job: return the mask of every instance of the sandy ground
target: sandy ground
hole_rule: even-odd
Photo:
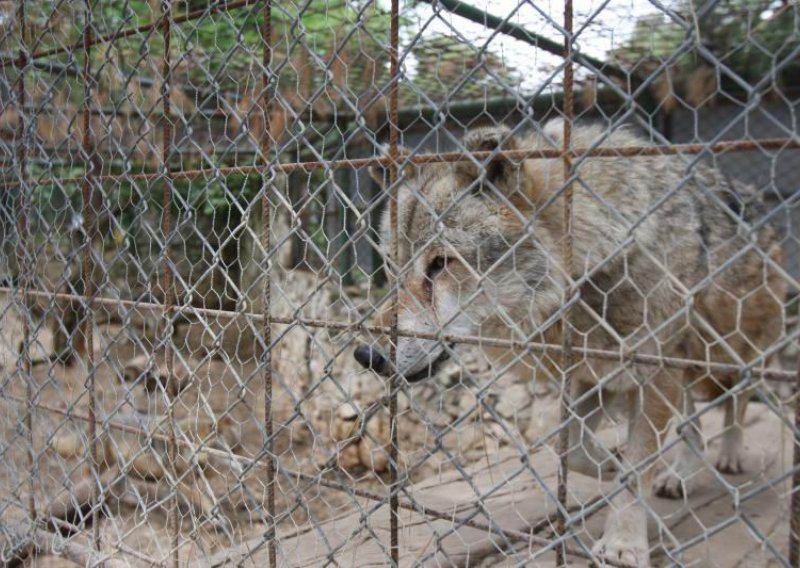
[[[119,425],[169,436],[164,392],[147,393],[144,379],[126,382],[126,364],[143,357],[153,364],[155,374],[164,363],[163,351],[145,328],[106,323],[95,327],[94,369],[89,374],[83,361],[70,366],[46,363],[34,366],[30,381],[18,365],[17,349],[23,336],[22,318],[12,303],[3,303],[0,313],[3,333],[0,342],[0,427],[3,443],[0,464],[0,526],[19,527],[27,523],[31,491],[39,520],[48,518],[53,508],[70,501],[80,485],[110,470],[123,450],[124,472],[115,478],[133,480],[109,492],[115,497],[98,516],[101,549],[135,566],[161,562],[170,557],[171,540],[168,519],[170,476],[165,443],[113,427]],[[361,506],[352,489],[384,496],[389,485],[384,444],[389,440],[386,408],[380,407],[359,441],[359,422],[352,419],[352,409],[367,410],[386,394],[384,384],[369,373],[356,372],[350,349],[339,347],[331,338],[315,330],[289,330],[276,325],[275,334],[282,336],[274,355],[273,399],[274,449],[281,470],[275,492],[279,531],[296,531],[344,515]],[[182,474],[188,492],[205,510],[182,507],[179,525],[180,558],[191,562],[266,532],[266,473],[264,464],[265,376],[246,326],[233,323],[220,335],[227,344],[221,348],[207,337],[209,328],[219,332],[222,325],[189,327],[175,337],[174,373],[188,378],[188,386],[174,401],[174,418],[183,439],[195,445],[194,457],[210,451],[230,451],[238,469],[216,461]],[[510,439],[482,409],[456,368],[447,389],[425,387],[400,396],[400,473],[412,483],[483,458]],[[32,321],[32,360],[52,353],[52,335],[45,321]],[[91,375],[97,402],[98,467],[91,468],[89,415]],[[237,448],[219,443],[213,434],[197,434],[203,423],[224,424],[236,436]],[[73,517],[71,521],[83,529],[72,540],[89,546],[91,514]],[[26,426],[28,387],[34,402],[31,433]],[[318,476],[349,490],[345,492],[317,483]],[[14,546],[16,535],[0,531],[5,546]],[[520,428],[526,429],[532,421],[529,412]],[[515,412],[513,405],[506,404],[506,412]]]
[[[321,332],[295,329],[286,333],[276,351],[273,400],[274,446],[280,469],[275,492],[281,555],[289,565],[316,565],[333,550],[340,565],[381,565],[384,551],[373,546],[386,537],[387,511],[368,497],[388,494],[388,473],[367,467],[385,454],[380,443],[388,434],[384,409],[377,413],[372,445],[347,445],[359,425],[347,408],[365,408],[385,394],[385,385],[368,374],[355,372],[349,350]],[[546,444],[536,451],[524,451],[557,425],[558,407],[552,391],[500,381],[484,389],[477,388],[473,378],[452,367],[439,382],[400,394],[399,426],[401,475],[409,489],[403,494],[438,510],[465,512],[477,499],[501,498],[498,519],[510,518],[512,527],[546,517],[550,506],[530,476],[518,474],[521,454],[528,454],[545,484],[553,485],[553,453]],[[175,399],[174,416],[184,440],[194,445],[196,462],[183,476],[182,486],[199,507],[181,506],[178,528],[179,558],[189,566],[249,549],[258,565],[263,565],[263,537],[266,532],[266,476],[263,457],[265,403],[264,374],[245,328],[232,326],[222,335],[237,347],[213,348],[214,342],[187,331],[176,337],[175,371],[189,378],[188,387]],[[114,466],[105,457],[94,470],[90,468],[88,422],[63,413],[88,414],[87,367],[37,364],[30,383],[17,366],[17,346],[22,336],[21,319],[7,302],[0,309],[0,426],[2,438],[0,473],[0,539],[6,547],[14,541],[8,529],[27,522],[31,490],[40,519],[84,482]],[[785,550],[788,494],[784,480],[749,500],[734,514],[735,496],[788,470],[792,447],[786,429],[764,405],[754,405],[750,415],[748,473],[725,484],[709,470],[705,473],[697,497],[685,503],[657,502],[652,506],[670,532],[658,535],[665,542],[687,542],[722,523],[729,523],[703,546],[693,546],[682,559],[688,565],[769,566],[771,553],[753,534],[758,531],[779,550]],[[139,447],[123,465],[122,484],[97,519],[102,551],[132,566],[158,565],[169,559],[172,539],[168,522],[170,469],[144,477],[135,466],[141,457],[157,456],[165,462],[166,445],[100,425],[97,447]],[[167,434],[166,422],[155,428],[141,416],[163,423],[167,401],[161,391],[147,394],[142,383],[125,382],[125,365],[144,354],[159,366],[163,351],[139,329],[112,323],[95,328],[94,380],[99,420]],[[406,511],[402,536],[405,558],[449,565],[552,564],[548,553],[499,544],[496,535],[454,531],[449,520],[423,520]],[[604,487],[577,475],[572,477],[575,503],[593,498]],[[33,359],[50,353],[52,341],[46,326],[34,321]],[[581,526],[585,543],[600,535],[602,515],[591,516]],[[224,424],[237,442],[235,449],[219,432],[199,434],[204,423]],[[721,412],[709,411],[706,434],[714,451]],[[83,530],[71,539],[89,547],[92,532],[88,519],[72,518]],[[41,556],[27,561],[32,566],[72,566],[58,558]],[[33,395],[32,433],[25,428],[27,386]],[[654,564],[669,565],[659,541],[654,542]],[[65,439],[79,441],[71,454],[58,449]],[[464,472],[484,485],[464,487]],[[210,459],[229,452],[233,461]],[[479,373],[480,363],[466,361]],[[619,438],[620,427],[607,432]]]
[[[88,422],[62,413],[88,416],[87,368],[81,363],[70,366],[44,364],[35,366],[30,385],[16,364],[16,348],[22,336],[22,326],[15,312],[6,305],[2,312],[0,426],[3,443],[0,464],[0,526],[13,526],[28,519],[28,501],[32,487],[38,516],[45,516],[54,502],[61,500],[77,483],[92,476]],[[183,511],[180,524],[181,557],[187,560],[210,553],[265,530],[265,489],[262,445],[264,438],[264,375],[253,355],[244,361],[210,358],[183,347],[175,356],[175,368],[192,377],[190,387],[180,393],[174,405],[176,422],[192,425],[224,422],[240,443],[233,452],[238,463],[252,465],[249,471],[224,470],[227,464],[213,464],[191,476],[193,489],[223,509],[213,520],[195,511]],[[151,417],[164,420],[166,403],[163,393],[147,394],[142,385],[124,382],[124,365],[136,357],[151,352],[138,333],[130,333],[118,325],[96,327],[95,369],[93,373],[99,420],[148,429],[148,423],[142,421],[142,408]],[[315,407],[306,398],[301,381],[284,376],[275,381],[273,396],[274,448],[283,469],[317,475],[324,462],[337,478],[336,455],[302,410]],[[133,565],[143,564],[123,549],[130,549],[159,562],[168,557],[170,544],[165,503],[144,494],[130,495],[108,516],[100,515],[100,533],[105,549],[114,550]],[[282,526],[303,526],[311,518],[324,520],[348,504],[348,496],[310,483],[288,483],[286,475],[276,495],[276,510],[283,511]],[[129,443],[145,446],[144,437],[97,425],[99,447]],[[360,467],[344,477],[346,484],[358,479],[362,487],[379,489],[385,486],[383,478]],[[33,359],[48,354],[52,342],[48,329],[36,329],[37,347],[31,351]],[[32,413],[33,433],[25,428],[27,385],[38,407]],[[165,444],[154,443],[154,450],[142,449],[140,455],[166,457]],[[146,482],[151,491],[170,486],[165,477]],[[224,451],[211,434],[197,445]],[[109,464],[102,458],[96,473],[101,473]],[[66,454],[62,447],[66,442],[77,446]],[[156,433],[167,434],[170,430],[165,423]],[[85,533],[74,538],[86,542]]]
[[[400,566],[555,566],[553,549],[536,543],[552,539],[558,460],[551,448],[545,447],[530,454],[529,463],[522,463],[517,452],[508,447],[460,472],[447,472],[410,486],[400,501],[416,508],[400,507]],[[711,439],[708,449],[709,466],[696,474],[691,495],[687,499],[647,499],[652,566],[685,566],[754,567],[783,565],[777,555],[787,553],[790,485],[784,474],[790,469],[793,441],[780,416],[762,404],[751,405],[744,459],[745,473],[721,476],[711,466],[719,449],[719,434],[722,429],[722,414],[713,409],[701,419]],[[281,535],[278,552],[283,565],[310,567],[332,561],[341,566],[376,566],[385,564],[389,541],[389,513],[387,505],[372,509],[363,501],[363,511],[332,520],[309,532]],[[602,533],[605,507],[596,508],[592,505],[611,493],[614,486],[576,473],[570,475],[568,495],[573,527],[569,544],[573,551],[588,551]],[[267,560],[259,538],[221,554],[213,555],[201,565],[208,568],[226,565],[263,566]],[[623,435],[622,428],[606,428],[600,435],[605,442],[614,443]],[[589,561],[572,553],[568,565],[578,567],[591,566]]]

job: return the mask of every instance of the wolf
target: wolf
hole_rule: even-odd
[[[634,491],[620,491],[609,507],[603,535],[592,547],[597,558],[640,567],[650,564],[646,513],[636,495],[675,497],[688,492],[687,481],[702,465],[703,442],[694,410],[694,398],[725,395],[725,433],[716,466],[723,472],[741,472],[742,423],[748,396],[731,391],[739,379],[738,373],[709,372],[704,365],[683,368],[591,356],[591,349],[740,364],[762,361],[783,330],[784,285],[779,231],[763,222],[764,208],[755,190],[729,179],[711,165],[693,164],[680,155],[591,156],[576,160],[568,179],[563,158],[509,159],[500,150],[558,150],[563,146],[564,122],[555,119],[524,136],[504,126],[467,131],[462,142],[466,152],[490,151],[489,159],[418,165],[402,159],[397,182],[397,227],[393,231],[387,210],[380,227],[382,252],[398,272],[397,315],[401,333],[396,346],[396,367],[390,362],[388,337],[358,346],[353,354],[360,364],[386,376],[397,374],[412,383],[432,376],[456,348],[447,337],[473,336],[559,343],[565,324],[570,326],[574,344],[590,351],[576,354],[572,377],[569,468],[606,479],[634,470]],[[628,148],[648,146],[649,142],[627,127],[609,131],[599,125],[572,125],[572,148]],[[593,433],[610,402],[626,410],[629,438],[620,456],[613,455],[596,443]],[[649,459],[657,454],[674,416],[689,417],[674,462],[656,479]],[[565,260],[564,183],[573,187],[572,262]],[[539,363],[557,377],[563,376],[556,357],[541,356]],[[377,324],[388,326],[393,313],[388,300],[377,316]],[[385,171],[372,168],[372,175],[383,184]]]

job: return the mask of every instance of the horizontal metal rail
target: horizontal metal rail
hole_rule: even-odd
[[[103,297],[95,297],[88,301],[85,296],[28,289],[27,294],[31,297],[41,297],[82,302],[89,304],[152,311],[165,311],[170,314],[193,314],[217,318],[245,318],[254,322],[265,322],[264,314],[205,308],[188,305],[176,305],[169,309],[159,302],[145,302]],[[683,369],[694,368],[725,373],[738,373],[746,370],[739,365],[692,359],[643,354],[632,351],[616,351],[574,346],[573,352],[598,359]],[[475,345],[486,347],[501,347],[544,354],[561,353],[563,349],[560,344],[460,335],[429,333],[400,328],[397,332],[398,336],[433,340],[456,344]],[[391,331],[390,327],[342,321],[293,317],[271,316],[268,323],[288,325],[300,325],[331,330],[357,332],[369,332],[388,336]],[[745,368],[753,376],[793,384],[797,381],[797,372],[767,367]],[[14,288],[0,286],[0,293],[14,294]]]
[[[501,158],[517,161],[529,159],[551,159],[567,157],[578,160],[590,157],[608,158],[629,157],[648,157],[672,155],[735,152],[759,150],[777,150],[800,149],[800,138],[770,138],[772,139],[723,141],[711,144],[695,143],[685,144],[584,148],[578,148],[566,153],[560,149],[548,149],[437,153],[402,156],[400,164],[414,164],[453,163],[471,160],[484,161],[488,159]],[[214,178],[236,175],[260,174],[270,169],[286,172],[338,169],[346,168],[359,169],[372,166],[388,166],[392,160],[387,157],[280,163],[265,165],[217,167],[173,172],[172,180],[190,180],[200,178]],[[109,183],[160,180],[163,176],[163,172],[131,173],[100,175],[92,177],[99,183]],[[32,180],[27,183],[35,186],[60,184],[64,185],[81,183],[85,176]],[[19,183],[12,182],[3,184],[5,188],[16,187]]]

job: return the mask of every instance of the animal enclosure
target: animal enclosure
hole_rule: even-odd
[[[0,560],[7,566],[583,565],[800,566],[800,376],[798,369],[800,6],[796,0],[592,2],[333,0],[300,2],[160,0],[0,1]]]

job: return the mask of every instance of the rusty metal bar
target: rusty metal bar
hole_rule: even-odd
[[[18,236],[16,253],[20,280],[19,285],[22,289],[22,304],[26,312],[23,321],[23,338],[19,354],[19,369],[22,373],[25,382],[27,403],[23,420],[28,438],[28,456],[30,473],[28,503],[28,512],[31,522],[35,523],[37,518],[35,496],[36,462],[33,434],[34,381],[31,369],[30,338],[31,333],[30,324],[31,307],[28,292],[32,279],[33,261],[28,259],[27,248],[27,236],[30,231],[28,210],[30,206],[27,181],[27,135],[25,122],[27,93],[25,75],[27,64],[27,32],[25,6],[25,0],[20,0],[17,16],[19,24],[20,42],[20,59],[26,63],[21,66],[18,81],[18,104],[21,109],[18,119],[17,140],[17,154],[20,184],[19,195]]]
[[[682,369],[697,367],[711,371],[740,373],[743,369],[740,365],[681,358],[573,346],[573,352],[588,357],[623,362],[627,361],[642,364]],[[446,341],[448,343],[508,348],[545,354],[557,354],[562,352],[563,345],[539,342],[447,334],[443,335],[398,328],[397,333],[399,337],[405,337]],[[309,327],[322,328],[333,331],[369,332],[388,335],[391,331],[390,327],[329,320],[295,317],[271,316],[268,321],[272,324],[291,325],[298,324]],[[217,318],[237,318],[242,317],[255,322],[263,322],[265,318],[262,313],[233,311],[175,305],[171,308],[172,313],[189,313]],[[97,297],[92,299],[92,304],[116,308],[125,307],[138,310],[165,310],[164,304],[111,298]],[[774,368],[752,368],[747,371],[754,376],[775,381],[796,384],[797,372]],[[83,296],[70,294],[29,290],[29,296],[69,300],[82,300]],[[14,293],[14,289],[0,286],[0,292]]]
[[[798,354],[797,361],[795,400],[793,462],[793,468],[791,501],[789,510],[790,518],[788,551],[789,563],[793,568],[800,568],[800,354]]]
[[[163,25],[162,19],[136,27],[117,31],[92,38],[88,46],[85,42],[67,46],[61,46],[35,52],[26,59],[30,61],[71,52],[84,48],[111,42],[135,35],[155,30],[159,25]],[[236,0],[231,2],[214,4],[206,8],[198,9],[181,16],[173,17],[173,24],[182,23],[198,19],[203,16],[224,12],[254,4],[259,0]],[[15,59],[11,58],[0,59],[0,68],[11,66],[21,67],[23,63],[21,57]]]
[[[565,66],[564,71],[563,142],[562,146],[563,160],[563,179],[567,183],[564,193],[563,225],[564,235],[562,254],[567,287],[566,298],[571,299],[574,293],[578,292],[573,283],[574,270],[573,247],[573,201],[574,185],[569,180],[573,172],[573,164],[570,155],[572,124],[574,114],[573,55],[572,41],[573,9],[572,0],[564,0],[564,48]],[[561,369],[563,374],[560,401],[560,422],[562,426],[557,442],[559,461],[557,481],[557,496],[559,504],[556,522],[556,533],[561,541],[555,550],[556,566],[567,566],[567,553],[566,546],[568,494],[568,472],[569,430],[571,391],[572,385],[571,368],[573,364],[573,350],[572,331],[570,319],[571,308],[568,304],[563,313],[562,322],[562,340]]]
[[[271,296],[273,268],[270,258],[271,242],[271,206],[269,192],[272,182],[272,170],[266,169],[262,174],[262,230],[261,239],[265,257],[263,293],[263,330],[265,350],[263,363],[265,428],[264,451],[266,466],[267,511],[268,521],[266,532],[266,538],[268,549],[268,566],[272,568],[276,567],[276,542],[277,534],[275,502],[275,456],[273,450],[273,382],[272,359]],[[263,45],[263,84],[262,108],[264,129],[260,148],[262,165],[268,169],[270,162],[271,141],[270,114],[272,79],[271,75],[272,53],[272,0],[265,0],[263,8],[263,19],[261,33]]]
[[[773,138],[769,139],[724,141],[711,144],[694,143],[669,145],[580,148],[569,151],[566,155],[576,161],[590,157],[638,157],[708,153],[715,154],[730,152],[761,150],[779,150],[800,149],[800,138]],[[491,158],[505,157],[511,160],[564,158],[565,154],[562,148],[532,150],[511,150],[492,152],[454,152],[423,154],[403,157],[404,162],[419,164],[459,162],[474,159],[479,161]],[[270,168],[284,172],[347,168],[357,169],[373,166],[390,167],[392,157],[369,158],[279,163],[271,164]],[[173,173],[173,180],[188,180],[203,177],[213,178],[235,175],[260,174],[266,168],[262,165],[249,166],[236,166],[187,170]],[[99,182],[142,181],[160,178],[161,172],[135,174],[112,174],[94,177]],[[80,183],[81,177],[69,178],[53,178],[34,181],[35,185]],[[15,183],[8,183],[5,187],[15,187]]]
[[[95,155],[90,123],[92,88],[91,63],[92,28],[92,0],[85,0],[85,18],[83,34],[83,52],[84,58],[82,79],[83,83],[82,140],[87,162],[86,170],[82,179],[82,192],[84,240],[82,254],[83,303],[82,316],[82,332],[81,349],[83,349],[87,375],[87,389],[89,393],[89,415],[92,419],[89,423],[90,457],[93,478],[99,480],[97,424],[95,418],[97,414],[96,372],[94,356],[94,311],[92,307],[92,300],[95,293],[93,277],[94,271],[94,262],[92,256],[93,239],[95,235],[94,184],[95,174]],[[93,507],[91,513],[93,546],[95,551],[100,551],[100,537],[97,507]],[[93,486],[92,502],[98,504],[101,487],[96,482]]]
[[[164,305],[163,318],[164,322],[165,362],[169,382],[174,380],[174,356],[172,315],[174,299],[169,247],[171,238],[172,226],[171,212],[172,206],[172,179],[169,161],[172,144],[171,100],[170,96],[171,82],[171,44],[172,0],[161,0],[161,33],[163,40],[163,50],[161,92],[163,110],[162,119],[162,164],[163,186],[161,230],[164,246],[163,256],[162,289],[164,296]],[[172,541],[172,564],[175,568],[179,567],[179,513],[180,509],[178,492],[179,474],[177,469],[178,447],[175,420],[175,400],[181,395],[177,394],[175,398],[169,401],[168,412],[169,437],[168,450],[171,471],[170,479],[172,483],[170,505],[168,511],[168,523]]]
[[[396,268],[400,266],[398,243],[398,189],[395,185],[397,181],[399,130],[398,124],[399,40],[399,0],[392,0],[390,15],[391,19],[389,52],[390,58],[389,127],[389,162],[388,166],[390,195],[389,209],[391,237],[391,256],[395,269],[391,273],[392,295],[390,329],[390,359],[393,371],[389,381],[390,394],[389,403],[390,438],[389,464],[390,490],[389,506],[390,512],[390,553],[393,566],[399,566],[399,552],[398,473],[397,469],[398,457],[397,406],[397,390],[400,384],[397,368],[398,318],[398,295],[401,282],[401,275],[396,273]]]

